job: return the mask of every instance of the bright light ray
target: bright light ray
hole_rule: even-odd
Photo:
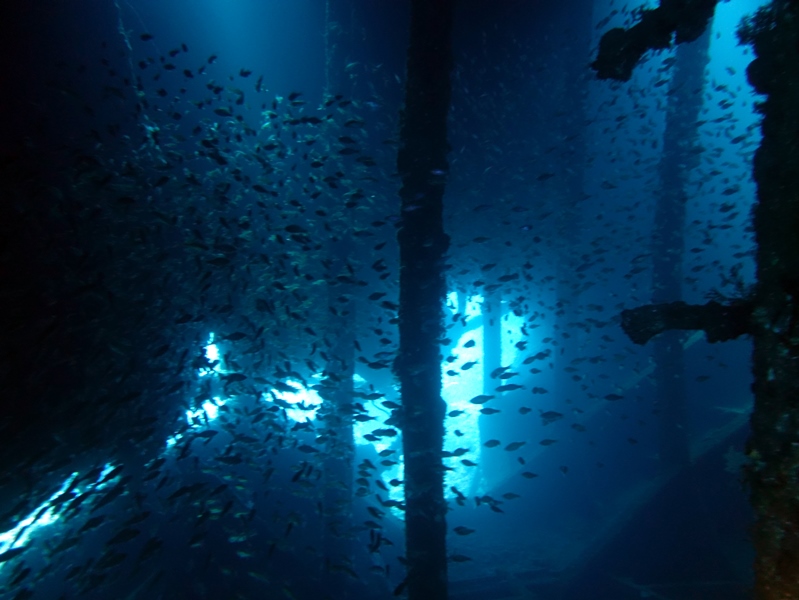
[[[444,451],[453,452],[462,447],[469,450],[465,453],[443,459],[446,465],[453,469],[445,474],[445,498],[457,497],[451,490],[452,485],[465,493],[471,490],[478,475],[478,467],[470,467],[463,464],[464,460],[479,464],[480,456],[480,442],[479,425],[480,407],[468,401],[482,392],[483,380],[482,362],[483,358],[483,330],[480,325],[461,335],[453,347],[458,359],[453,364],[442,362],[442,397],[447,405],[447,413],[463,411],[453,417],[446,417]],[[375,428],[375,422],[355,423],[356,441],[360,444],[372,444],[378,452],[388,449],[395,449],[401,452],[401,436],[385,438],[372,442],[363,439],[363,435]],[[463,317],[468,328],[476,318],[481,318],[482,297],[477,295],[468,298],[463,307]],[[387,484],[393,479],[403,480],[403,463],[398,464],[384,469],[381,473],[382,480]],[[447,310],[453,315],[458,313],[458,295],[454,291],[447,295]],[[367,403],[367,415],[376,419],[385,418],[386,414],[374,405],[378,403]],[[389,499],[401,501],[405,498],[402,486],[389,486]],[[461,370],[458,366],[474,361],[478,363],[473,369]],[[392,514],[401,519],[405,518],[402,511],[391,509]],[[476,343],[468,349],[463,344],[472,339]],[[458,374],[452,376],[446,373],[450,370]],[[396,455],[391,455],[391,459],[402,460]]]
[[[463,461],[479,464],[481,451],[479,425],[480,407],[468,401],[483,392],[484,325],[481,325],[462,334],[455,344],[453,351],[458,360],[451,364],[445,362],[442,366],[442,396],[447,404],[447,414],[462,410],[462,414],[452,417],[446,417],[444,451],[454,452],[460,448],[465,448],[469,451],[459,456],[444,459],[446,464],[454,469],[445,474],[445,496],[451,498],[455,496],[450,487],[455,486],[461,491],[471,489],[478,475],[478,467],[468,467]],[[478,294],[467,298],[464,304],[462,316],[467,327],[471,326],[475,319],[482,319],[482,307],[484,298]],[[454,291],[447,295],[447,308],[454,316],[458,311],[458,296]],[[469,362],[478,362],[473,368],[466,370],[459,369],[461,365]],[[463,345],[470,340],[476,343],[469,349]],[[447,371],[453,371],[458,375],[448,375]]]
[[[462,447],[470,451],[456,457],[445,458],[445,464],[454,469],[445,473],[445,485],[447,498],[456,496],[451,491],[451,486],[456,486],[460,491],[469,490],[478,474],[477,467],[465,466],[464,460],[479,464],[481,451],[480,443],[479,420],[481,407],[468,401],[483,392],[483,329],[480,327],[462,334],[457,343],[454,351],[458,359],[451,365],[445,362],[442,368],[442,396],[447,404],[447,412],[463,411],[452,418],[448,416],[445,422],[445,451],[453,452]],[[475,361],[479,364],[465,371],[456,367],[465,363]],[[476,344],[470,348],[465,348],[463,344],[472,339]],[[450,376],[446,373],[451,370],[458,374]]]
[[[29,543],[34,536],[42,529],[59,521],[61,516],[57,511],[57,507],[51,504],[60,497],[79,476],[79,472],[73,472],[64,482],[56,492],[34,509],[13,528],[0,534],[0,554],[16,548],[22,547]],[[99,483],[116,466],[107,462],[96,481],[89,483],[85,486],[76,486],[72,491],[72,497],[76,497],[89,489],[100,490],[108,486],[109,482]],[[9,563],[0,563],[0,571]]]
[[[520,349],[514,344],[524,341],[529,341],[522,333],[521,329],[525,322],[525,318],[521,316],[517,316],[512,312],[507,312],[501,319],[501,364],[504,366],[510,366],[514,364],[520,353]]]
[[[12,529],[0,534],[0,553],[16,548],[25,546],[34,532],[41,528],[56,522],[59,518],[52,507],[47,508],[51,502],[64,493],[72,482],[78,477],[79,473],[75,472],[62,484],[62,486],[45,501],[33,510],[27,517],[23,519]],[[0,568],[6,564],[2,563]]]

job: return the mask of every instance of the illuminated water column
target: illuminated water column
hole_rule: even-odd
[[[483,380],[481,393],[487,395],[493,395],[496,381],[490,375],[502,365],[502,325],[501,320],[502,314],[501,295],[498,289],[486,294],[482,306],[483,356]],[[493,415],[481,415],[479,420],[480,440],[481,446],[486,440],[498,438],[502,440],[502,422]],[[491,474],[499,471],[503,457],[497,453],[484,453],[481,464],[482,468],[482,481],[489,486],[492,479]]]

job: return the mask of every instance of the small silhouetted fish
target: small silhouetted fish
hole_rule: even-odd
[[[735,194],[740,191],[740,186],[735,185],[725,189],[722,191],[722,195],[727,196],[729,196]]]
[[[155,37],[154,36],[148,33],[143,33],[139,36],[141,41],[147,41],[151,40]]]
[[[296,393],[298,389],[290,385],[281,381],[276,381],[274,384],[274,389],[281,392],[286,393]]]
[[[94,568],[99,569],[105,569],[113,567],[124,561],[127,555],[123,553],[117,553],[113,551],[105,553],[102,558],[101,558],[95,563]]]
[[[240,332],[235,332],[223,337],[222,339],[229,341],[238,341],[243,339],[247,337],[246,333]]]
[[[133,528],[132,527],[123,529],[105,543],[108,545],[112,545],[126,542],[131,540],[138,536],[141,533],[139,529]]]
[[[124,486],[120,484],[116,487],[104,495],[92,508],[90,512],[93,512],[115,500],[119,496],[125,491]]]
[[[485,403],[494,398],[494,395],[478,395],[473,398],[469,401],[470,403],[480,405]]]
[[[540,411],[541,413],[540,415],[544,425],[555,421],[563,418],[563,414],[555,411],[545,411],[547,412]]]
[[[28,546],[22,546],[24,547],[13,548],[1,554],[0,555],[0,563],[3,563],[18,556],[27,550]]]
[[[34,591],[27,587],[23,587],[13,596],[12,600],[28,600],[34,596]]]
[[[505,384],[495,388],[495,391],[500,392],[504,392],[513,391],[519,389],[521,389],[523,386],[516,384]]]
[[[507,451],[513,451],[517,450],[527,443],[522,441],[523,442],[513,442],[507,445],[504,449]]]
[[[12,587],[16,586],[27,577],[28,574],[30,574],[31,570],[30,568],[25,568],[12,580],[10,584]],[[14,600],[20,597],[19,592],[14,598]],[[32,591],[28,597],[32,597],[33,593]]]
[[[151,537],[145,544],[140,553],[137,559],[137,562],[142,562],[154,554],[158,550],[162,547],[163,543],[159,538]]]
[[[218,257],[206,261],[207,263],[217,267],[221,267],[229,265],[231,261],[226,257],[222,256]]]
[[[95,528],[102,524],[105,519],[104,515],[101,516],[93,517],[88,520],[80,529],[78,533],[83,533],[90,530]]]
[[[609,401],[617,401],[623,399],[623,396],[616,394],[611,393],[605,396],[604,398]]]
[[[490,375],[491,378],[496,378],[501,374],[509,369],[511,367],[500,367],[493,369]]]
[[[475,532],[475,530],[464,526],[458,526],[453,529],[453,531],[459,535],[468,535],[474,532]]]

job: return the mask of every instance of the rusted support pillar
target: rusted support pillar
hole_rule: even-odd
[[[799,3],[788,0],[778,0],[757,13],[739,32],[741,41],[752,44],[756,57],[747,70],[748,80],[758,92],[767,96],[756,108],[762,115],[762,142],[755,155],[753,176],[757,184],[757,202],[753,212],[757,251],[757,300],[752,319],[754,345],[753,362],[755,405],[751,420],[752,435],[747,445],[749,460],[747,475],[756,521],[754,527],[756,598],[760,600],[799,600]]]
[[[757,185],[757,202],[753,211],[756,242],[757,284],[752,297],[726,305],[712,302],[702,306],[689,306],[680,302],[638,308],[622,314],[623,327],[634,342],[642,343],[666,329],[704,329],[710,341],[719,341],[747,333],[753,335],[753,389],[755,400],[751,421],[752,435],[746,446],[749,462],[745,469],[755,516],[753,539],[755,550],[755,599],[760,600],[799,600],[799,4],[794,0],[775,0],[746,21],[738,33],[742,42],[752,45],[756,57],[746,70],[750,84],[767,99],[756,104],[762,117],[762,142],[755,155],[753,175]],[[603,56],[602,45],[595,67],[607,76],[622,79],[637,61],[634,52],[626,57],[613,56],[613,51]]]

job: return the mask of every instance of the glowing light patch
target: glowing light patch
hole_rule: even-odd
[[[106,463],[103,469],[99,475],[95,483],[99,483],[101,481],[112,471],[118,466],[114,464],[110,463]],[[97,486],[100,488],[105,487],[106,483],[101,486]]]
[[[447,307],[451,312],[455,313],[457,310],[458,292],[449,292],[446,299]]]
[[[215,396],[212,401],[205,401],[199,409],[186,411],[186,418],[189,425],[193,427],[201,427],[209,423],[217,418],[219,413],[219,407],[227,403],[227,401]],[[171,446],[168,439],[167,445]],[[176,435],[175,439],[180,439]]]
[[[264,394],[264,398],[268,401],[272,401],[272,394],[280,400],[293,405],[297,405],[297,408],[287,408],[286,413],[287,417],[298,422],[302,422],[315,419],[318,406],[322,403],[322,399],[315,390],[310,390],[306,388],[298,381],[286,379],[284,383],[297,390],[293,392],[279,391],[274,389],[270,390],[270,394]]]
[[[481,315],[482,311],[481,307],[484,299],[481,295],[474,295],[468,297],[465,304],[463,315],[467,320]],[[458,313],[458,302],[459,294],[456,292],[451,292],[447,294],[446,307],[453,315]]]
[[[205,348],[206,357],[211,361],[218,360],[219,358],[219,349],[216,344],[212,343],[213,339],[213,334],[211,334],[211,339],[209,340],[209,344]]]
[[[220,353],[218,345],[214,343],[215,335],[212,331],[209,335],[209,339],[207,344],[204,349],[206,358],[210,363],[215,361],[218,363],[211,369],[203,368],[198,370],[198,373],[201,377],[220,372],[222,368],[222,363],[220,357]]]
[[[205,412],[209,420],[213,420],[217,418],[219,410],[217,405],[211,402],[207,401],[202,405],[202,408]]]

